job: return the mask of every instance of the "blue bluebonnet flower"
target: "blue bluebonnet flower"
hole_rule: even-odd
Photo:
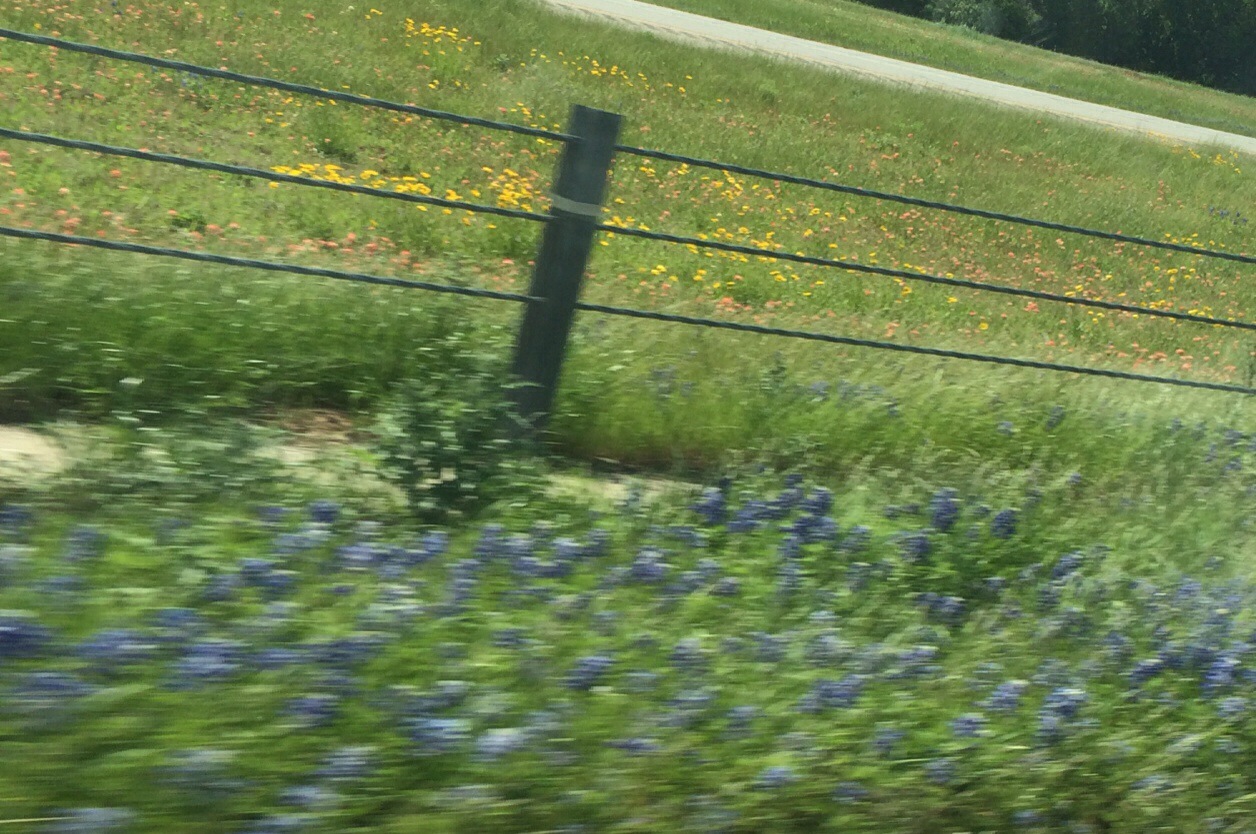
[[[852,781],[844,781],[838,783],[833,792],[833,797],[834,801],[844,804],[855,804],[865,801],[869,796],[869,792],[862,784]]]
[[[1058,581],[1068,579],[1081,569],[1085,560],[1085,555],[1080,551],[1073,551],[1062,556],[1052,568],[1050,576],[1052,580]]]
[[[102,555],[106,541],[105,535],[97,528],[86,525],[81,525],[72,529],[66,539],[64,550],[64,558],[70,562],[77,562],[95,558]]]
[[[784,659],[788,641],[783,636],[760,632],[754,632],[750,636],[755,642],[755,660],[767,663],[777,663]]]
[[[29,613],[20,611],[0,611],[0,660],[14,658],[33,658],[41,655],[48,649],[51,642],[52,634],[48,629],[34,619]]]
[[[871,540],[871,529],[863,525],[855,525],[848,530],[840,545],[841,550],[849,554],[859,553],[866,549]]]
[[[607,742],[607,746],[617,749],[634,756],[655,754],[661,751],[662,746],[657,739],[645,737],[630,737],[628,738],[614,740]]]
[[[118,668],[143,662],[154,654],[156,647],[154,642],[132,629],[111,629],[99,631],[79,644],[76,651],[79,656],[92,663],[98,671],[111,671]]]
[[[710,592],[713,596],[724,597],[733,597],[739,595],[741,588],[741,581],[736,577],[726,576],[728,577],[722,577],[712,585]]]
[[[1236,674],[1240,665],[1240,661],[1231,655],[1221,654],[1214,659],[1205,672],[1202,684],[1203,691],[1206,696],[1212,696],[1234,685],[1236,681]]]
[[[315,500],[308,505],[307,509],[310,516],[313,521],[320,524],[330,525],[335,523],[339,518],[341,511],[341,506],[337,502],[329,500]]]
[[[836,543],[839,537],[839,528],[837,522],[831,516],[803,514],[796,517],[793,523],[782,528],[788,532],[798,544],[813,544]],[[800,555],[800,551],[795,551],[793,555]]]
[[[1132,654],[1133,648],[1133,642],[1130,638],[1115,630],[1110,630],[1103,639],[1104,652],[1106,659],[1115,664],[1123,664],[1127,662]]]
[[[1012,537],[1016,533],[1017,519],[1017,512],[1013,509],[1005,509],[998,512],[991,521],[990,526],[990,532],[993,537],[999,539],[1007,539]]]
[[[896,745],[906,736],[903,731],[891,727],[879,726],[869,744],[874,754],[882,758],[890,757]]]
[[[932,544],[927,533],[919,532],[901,534],[898,539],[900,556],[906,564],[918,564],[924,562],[932,551]]]
[[[568,688],[580,691],[586,691],[599,684],[613,665],[613,659],[607,655],[595,655],[581,657],[567,676],[565,684]]]
[[[673,698],[668,701],[668,707],[661,720],[663,727],[684,728],[690,727],[707,718],[715,699],[715,693],[713,689],[702,687],[682,690]]]
[[[202,684],[222,681],[234,675],[240,667],[240,659],[243,653],[243,646],[235,641],[220,639],[209,639],[188,645],[184,654],[175,665],[172,686],[179,689],[195,688]]]
[[[286,519],[290,512],[288,508],[276,505],[264,505],[257,508],[257,515],[262,524],[267,527],[276,527]]]
[[[815,487],[800,504],[801,510],[813,516],[823,516],[830,512],[833,505],[833,492],[825,487]]]
[[[1248,706],[1248,702],[1246,698],[1238,696],[1231,696],[1221,700],[1218,704],[1217,709],[1218,715],[1224,720],[1230,720],[1246,713]]]
[[[958,738],[973,738],[984,735],[987,722],[985,716],[979,713],[967,713],[958,717],[951,722],[951,730]]]
[[[863,675],[855,674],[849,674],[838,680],[824,679],[815,682],[813,691],[819,702],[825,708],[848,708],[853,706],[862,694],[866,679]]]
[[[469,739],[470,725],[466,720],[458,719],[427,717],[411,719],[407,722],[410,737],[417,747],[416,752],[421,755],[435,755],[453,752],[464,744]]]
[[[611,552],[612,536],[608,530],[596,527],[587,534],[583,547],[584,557],[592,559],[605,557]]]
[[[740,705],[730,709],[726,715],[726,730],[729,735],[740,738],[749,732],[753,723],[761,715],[761,710],[757,707],[749,705]]]
[[[664,561],[662,552],[654,548],[647,547],[641,549],[633,561],[630,568],[630,575],[633,580],[649,584],[659,584],[664,581],[670,569],[669,565]]]
[[[937,646],[922,644],[898,652],[894,657],[895,664],[888,673],[888,677],[892,679],[913,678],[922,677],[939,672],[941,667],[934,662],[937,658],[939,652]]]
[[[370,571],[383,562],[383,558],[387,551],[369,542],[363,541],[357,541],[337,548],[336,555],[339,568],[350,571]]]
[[[271,545],[271,553],[280,558],[285,558],[311,550],[317,546],[319,542],[317,538],[305,532],[290,532],[277,535]]]
[[[1058,742],[1063,736],[1069,721],[1075,718],[1086,699],[1085,691],[1071,687],[1058,687],[1048,694],[1039,711],[1037,736],[1040,742],[1050,745]]]
[[[273,670],[301,663],[306,660],[306,653],[297,649],[282,647],[268,647],[259,650],[254,656],[253,663],[256,668],[264,670]]]
[[[0,534],[15,534],[31,524],[34,515],[30,508],[24,505],[6,503],[0,505]]]
[[[527,639],[527,633],[525,629],[518,627],[510,627],[512,628],[499,629],[494,631],[492,637],[492,642],[494,646],[501,648],[518,648],[524,645]]]
[[[1009,437],[1013,435],[1015,431],[1014,423],[1005,420],[998,423],[996,430],[1001,434]]]
[[[284,715],[288,716],[296,726],[305,729],[325,726],[334,720],[338,711],[340,699],[335,695],[328,693],[318,693],[290,699],[283,708]]]
[[[155,612],[154,619],[155,636],[160,642],[173,643],[183,642],[203,634],[207,627],[205,622],[196,610],[188,608],[164,608]]]
[[[488,762],[495,761],[501,758],[526,749],[533,739],[529,731],[525,728],[508,728],[489,729],[477,738],[474,747],[474,757],[478,760]]]
[[[351,670],[371,660],[383,646],[385,641],[384,636],[376,633],[355,633],[347,636],[311,642],[305,646],[314,662],[329,668],[340,670]]]
[[[243,584],[241,576],[234,572],[220,572],[210,576],[201,592],[201,599],[207,602],[223,602],[232,599]]]
[[[981,705],[988,710],[998,712],[1013,712],[1019,707],[1021,698],[1028,687],[1028,682],[1023,680],[1009,680],[998,685],[989,696]]]
[[[312,784],[293,787],[285,790],[279,795],[279,802],[284,805],[295,807],[310,811],[326,810],[337,805],[341,797],[336,792],[323,785]]]
[[[375,748],[368,746],[345,746],[332,751],[323,761],[315,773],[318,778],[339,781],[362,779],[369,775],[373,769],[373,759],[375,755]]]
[[[797,781],[797,775],[792,768],[782,765],[777,765],[764,768],[755,779],[754,788],[761,790],[776,790],[787,786]]]
[[[726,528],[730,533],[750,533],[762,526],[763,522],[773,517],[774,512],[771,506],[766,502],[752,499],[745,502],[727,523]]]
[[[123,832],[129,829],[136,819],[135,813],[128,809],[119,808],[86,807],[59,811],[54,814],[54,822],[42,830],[50,834],[110,834],[114,832]]]
[[[796,561],[786,560],[778,567],[776,589],[779,596],[784,597],[789,597],[797,594],[801,587],[802,581],[802,570]]]
[[[1042,825],[1045,821],[1043,814],[1036,810],[1018,810],[1013,814],[1012,819],[1013,825],[1019,828],[1024,828]]]
[[[628,673],[625,677],[625,687],[629,692],[638,693],[645,693],[651,691],[658,685],[659,679],[659,675],[653,671],[643,670],[635,670]]]
[[[680,639],[673,649],[670,657],[670,661],[673,667],[682,672],[691,673],[699,673],[706,670],[709,660],[709,653],[703,647],[699,638],[693,637]]]
[[[701,516],[707,526],[716,526],[722,524],[727,516],[727,497],[724,491],[714,487],[707,487],[703,491],[697,502],[691,507],[692,511]]]
[[[77,700],[92,695],[97,689],[71,673],[63,672],[42,671],[24,674],[17,678],[7,696],[7,704],[27,719],[38,722],[55,722],[64,717]]]
[[[1045,422],[1045,428],[1049,431],[1053,430],[1059,426],[1064,420],[1066,413],[1065,408],[1061,405],[1055,405],[1051,410]]]
[[[796,560],[802,556],[802,549],[803,541],[799,536],[792,534],[788,534],[782,538],[778,545],[777,553],[780,558],[787,560]]]
[[[846,641],[842,640],[835,631],[827,631],[811,637],[804,650],[804,655],[808,662],[814,666],[825,667],[835,664],[850,653],[851,647]]]
[[[1161,774],[1152,774],[1136,781],[1130,786],[1132,791],[1145,791],[1151,793],[1161,793],[1170,790],[1173,786],[1173,782],[1169,779]]]
[[[956,491],[950,488],[939,489],[932,497],[929,506],[929,515],[933,528],[944,533],[952,529],[959,517],[961,508]]]
[[[926,777],[935,784],[944,785],[949,784],[954,780],[956,770],[955,761],[950,758],[937,758],[928,762],[925,766]]]
[[[720,576],[722,569],[718,561],[709,557],[700,559],[696,567],[696,571],[702,583],[709,583],[716,579]]]

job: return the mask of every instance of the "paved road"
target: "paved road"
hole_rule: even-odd
[[[1220,146],[1256,155],[1256,139],[1023,88],[799,38],[631,0],[541,0],[559,10],[596,16],[621,24],[649,30],[660,35],[738,51],[752,51],[813,64],[866,77],[974,97],[999,104],[1071,118],[1116,129],[1196,146]]]

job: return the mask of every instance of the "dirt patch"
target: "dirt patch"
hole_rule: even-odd
[[[7,426],[0,426],[0,477],[20,476],[24,477],[53,475],[64,469],[68,462],[64,449],[56,442],[47,436],[27,428]]]

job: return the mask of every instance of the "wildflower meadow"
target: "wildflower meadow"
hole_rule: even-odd
[[[1250,832],[1256,829],[1256,415],[1248,397],[683,327],[578,314],[549,431],[539,438],[512,431],[506,377],[519,306],[0,237],[0,431],[34,432],[60,451],[53,463],[0,455],[0,831],[77,832],[1068,832]],[[1234,253],[1253,252],[1253,160],[1213,149],[1180,147],[653,38],[513,0],[481,5],[429,0],[397,8],[314,0],[307,3],[0,0],[0,26],[557,131],[576,102],[624,114],[623,143]],[[1251,265],[1020,226],[620,154],[581,297],[665,312],[1244,386],[1256,385],[1256,353],[1249,332],[776,260],[784,252],[1247,322],[1252,314]],[[0,39],[0,106],[4,127],[244,165],[304,179],[544,213],[559,144]],[[525,293],[540,231],[523,221],[0,139],[0,225]],[[620,229],[654,230],[754,248],[757,256],[632,239]]]

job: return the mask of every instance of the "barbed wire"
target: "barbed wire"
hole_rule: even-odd
[[[101,249],[268,271],[287,273],[464,296],[525,303],[544,300],[523,294],[397,278],[366,273],[330,269],[178,249],[5,226],[0,226],[0,237],[36,240]]]
[[[771,260],[783,260],[798,263],[880,275],[927,283],[1081,306],[1246,330],[1256,331],[1256,323],[1232,320],[1106,301],[1069,296],[1003,285],[978,282],[904,270],[752,247],[602,223],[595,227],[601,231],[646,239],[748,255]]]
[[[1147,383],[1154,383],[1251,395],[1256,394],[1256,388],[1217,383],[1156,376],[1097,368],[1021,359],[841,336],[816,332],[777,328],[760,325],[582,302],[576,302],[577,309],[590,312],[696,326],[868,348],[1050,371],[1111,378]]]
[[[1027,368],[1246,394],[1256,394],[1256,388],[1135,373],[918,346],[752,324],[577,301],[575,309],[603,314],[844,345]],[[0,226],[0,236],[57,243],[277,272],[282,272],[465,296],[526,303],[544,303],[547,299],[515,293],[434,283],[215,254],[4,226]]]
[[[458,114],[366,96],[324,89],[317,87],[161,58],[8,29],[0,27],[0,38],[130,62],[305,95],[467,125],[557,141],[571,141],[574,137],[565,133]]]
[[[1256,264],[1256,256],[1234,253],[1048,221],[873,190],[816,179],[673,153],[625,145],[616,145],[617,152],[655,159],[806,186],[855,196],[873,198],[897,203],[1076,234],[1249,264]]]
[[[0,138],[4,138],[155,162],[199,170],[205,170],[303,186],[314,187],[395,200],[540,222],[548,222],[553,218],[547,214],[452,200],[424,195],[391,191],[352,184],[285,174],[249,167],[196,159],[37,133],[0,128]]]

